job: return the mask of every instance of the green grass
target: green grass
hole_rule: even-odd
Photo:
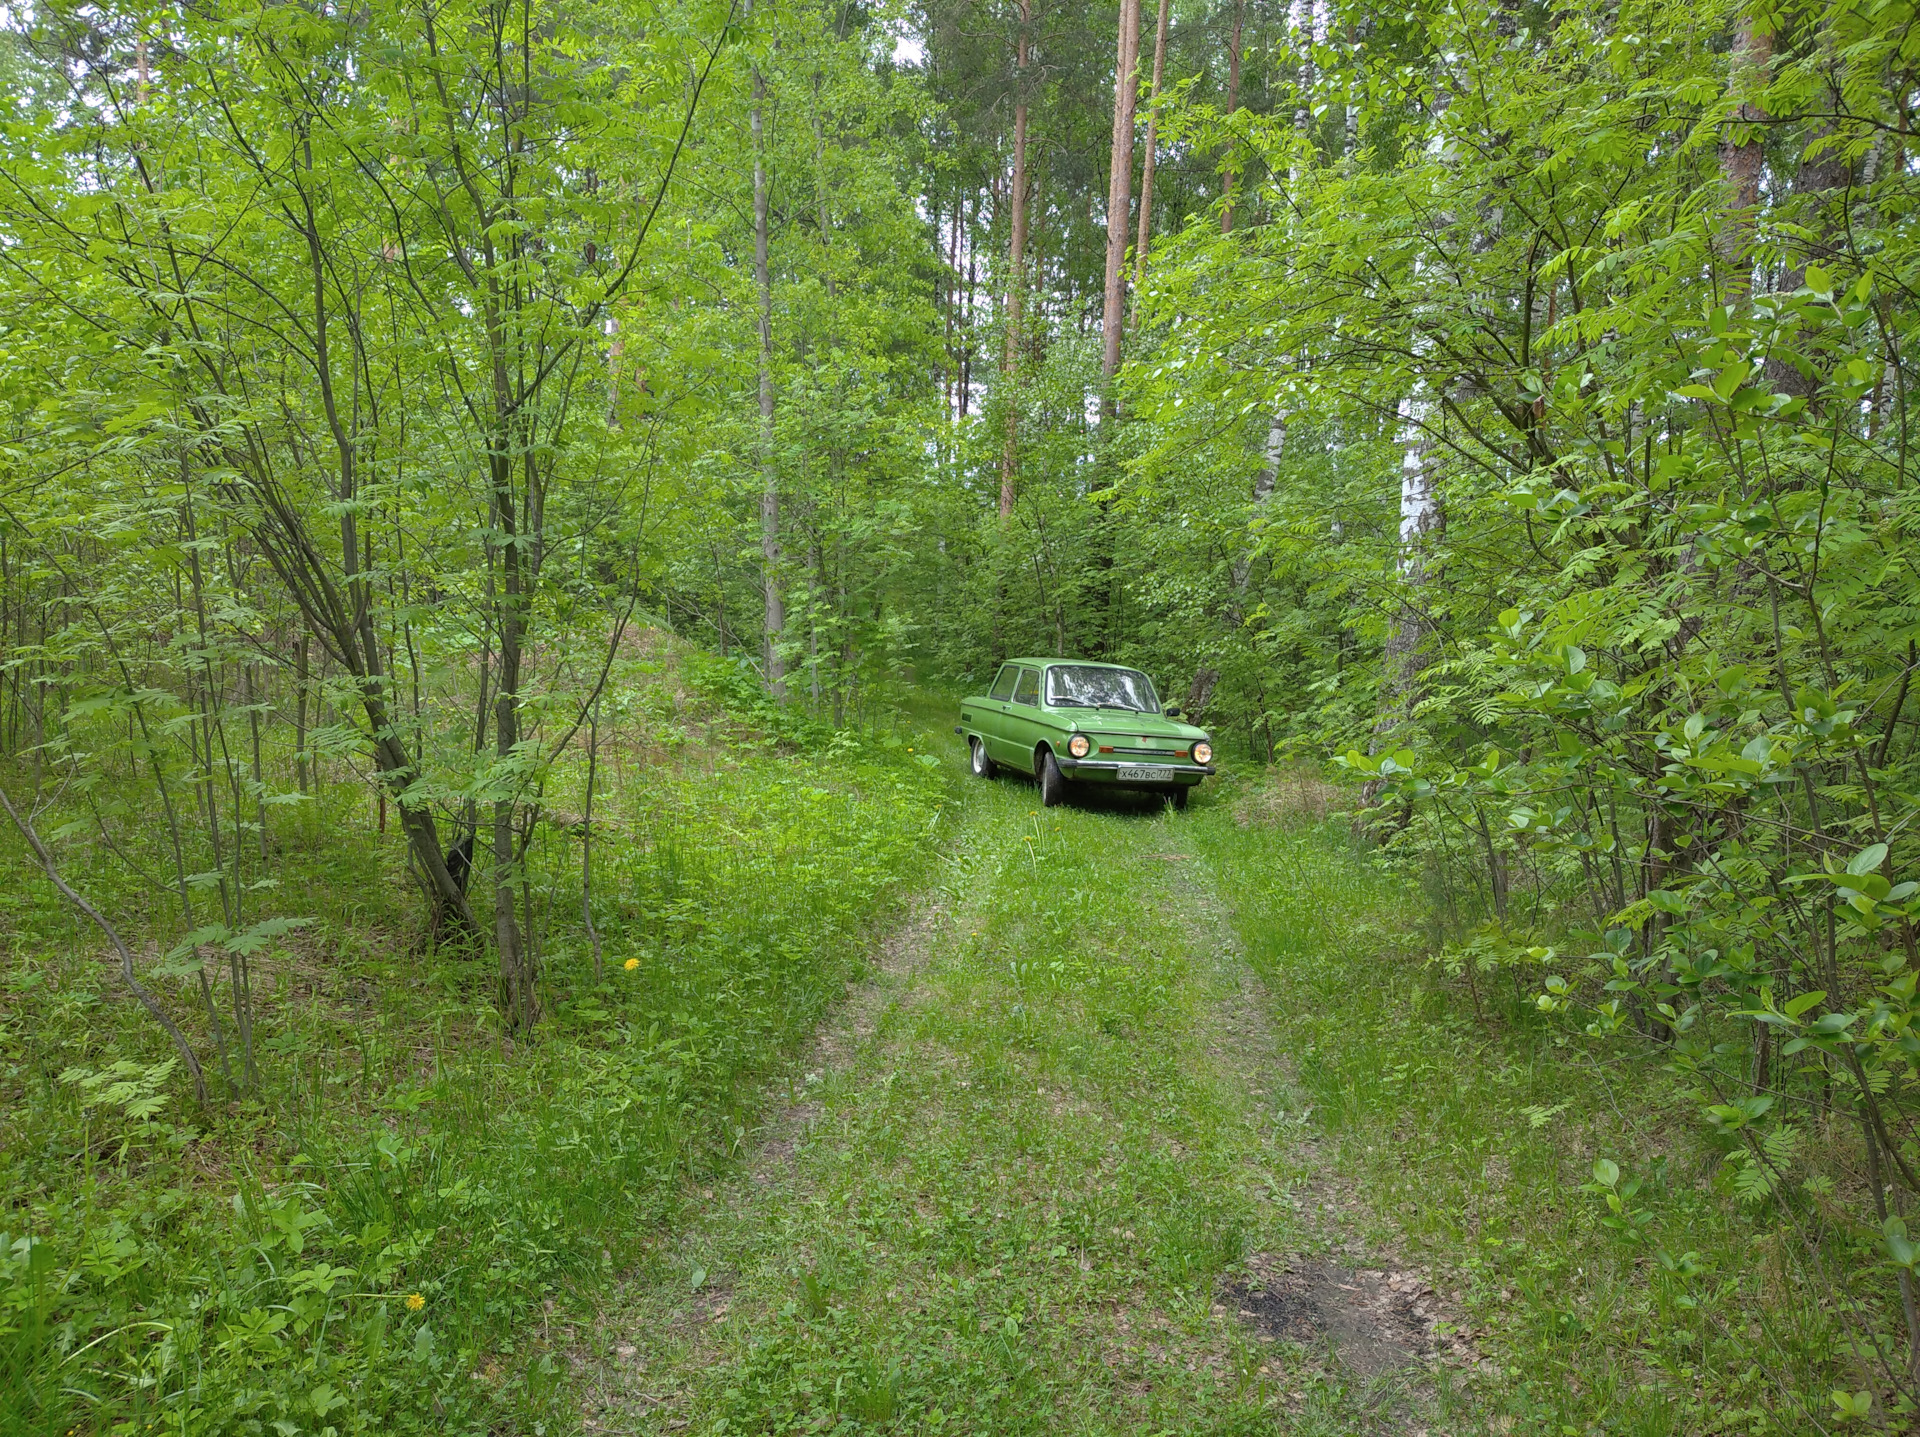
[[[1192,818],[1118,800],[1040,810],[1030,784],[1006,778],[968,785],[962,841],[869,999],[794,1076],[791,1110],[764,1132],[765,1155],[631,1282],[626,1302],[579,1339],[602,1366],[604,1388],[583,1418],[595,1429],[754,1434],[816,1431],[1112,1434],[1399,1431],[1407,1400],[1364,1390],[1322,1352],[1263,1342],[1217,1301],[1222,1282],[1258,1253],[1289,1253],[1327,1241],[1303,1225],[1288,1195],[1305,1178],[1293,1107],[1224,912],[1192,844]]]
[[[609,735],[596,893],[607,971],[597,984],[577,910],[578,845],[557,828],[537,848],[535,869],[555,894],[543,937],[547,1021],[529,1041],[512,1042],[494,1022],[485,963],[420,947],[397,836],[375,841],[356,793],[276,820],[276,907],[316,921],[256,960],[261,1086],[199,1112],[146,1019],[120,995],[90,930],[80,929],[8,844],[6,958],[0,981],[0,1427],[7,1434],[545,1431],[570,1398],[552,1329],[641,1253],[699,1179],[732,1161],[768,1069],[858,973],[875,931],[941,835],[946,783],[909,754],[912,732],[834,735],[752,704],[722,672],[706,697],[660,688],[638,706],[646,742]],[[149,959],[147,896],[81,837],[66,844],[68,871],[111,909]],[[62,1073],[127,1065],[132,1094],[87,1093]],[[212,1047],[185,984],[152,980],[208,1052]],[[569,767],[554,792],[577,791],[578,767]]]
[[[1743,1208],[1732,1194],[1719,1149],[1702,1132],[1657,1051],[1594,1041],[1542,1015],[1508,975],[1481,975],[1477,997],[1424,956],[1427,901],[1416,880],[1361,852],[1342,822],[1239,822],[1223,804],[1198,817],[1192,836],[1233,903],[1235,927],[1267,989],[1290,1076],[1312,1107],[1330,1159],[1376,1214],[1378,1238],[1447,1273],[1482,1330],[1480,1345],[1503,1372],[1484,1400],[1520,1431],[1660,1437],[1687,1432],[1812,1432],[1834,1424],[1830,1389],[1865,1387],[1875,1359],[1849,1356],[1848,1310],[1870,1342],[1890,1344],[1888,1285],[1851,1292],[1805,1264],[1794,1225],[1822,1223],[1820,1212]],[[1626,1206],[1646,1218],[1637,1241],[1603,1224],[1610,1212],[1589,1185],[1601,1157],[1645,1184]]]

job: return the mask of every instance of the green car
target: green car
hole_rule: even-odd
[[[1156,792],[1183,809],[1191,789],[1214,771],[1210,738],[1203,729],[1175,721],[1179,708],[1163,709],[1150,679],[1140,671],[1120,665],[1054,658],[1019,658],[1003,663],[987,693],[962,700],[961,722],[954,731],[968,740],[973,774],[988,779],[1003,765],[1037,777],[1044,806],[1059,804],[1070,783]]]

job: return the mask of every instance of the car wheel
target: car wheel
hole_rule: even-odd
[[[1183,811],[1187,808],[1190,791],[1190,786],[1181,786],[1174,789],[1167,800],[1172,809]]]
[[[978,778],[992,778],[996,773],[997,765],[987,754],[983,740],[977,736],[970,740],[970,756],[972,773]]]
[[[1056,806],[1064,799],[1065,781],[1051,750],[1042,750],[1039,757],[1038,774],[1042,805],[1046,807]]]

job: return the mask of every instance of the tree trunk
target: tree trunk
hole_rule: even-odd
[[[1125,303],[1125,258],[1130,216],[1139,18],[1138,0],[1120,0],[1117,28],[1117,57],[1107,219],[1107,245],[1103,315],[1102,406],[1103,424],[1114,419],[1117,407],[1112,383],[1119,367]]]
[[[784,700],[787,694],[784,661],[779,645],[785,626],[785,608],[780,583],[780,498],[774,449],[774,396],[769,259],[769,202],[765,152],[764,108],[767,91],[764,73],[756,66],[753,73],[750,119],[754,162],[753,172],[755,241],[754,271],[758,306],[758,368],[762,485],[760,507],[764,594],[763,647],[766,686],[774,698]]]
[[[249,662],[243,669],[246,700],[249,708],[249,721],[251,756],[251,769],[255,801],[258,845],[263,866],[270,861],[270,850],[262,758],[261,727],[255,683],[254,666]]]
[[[960,290],[959,261],[961,206],[957,196],[952,213],[948,218],[949,236],[947,272],[942,278],[946,301],[947,401],[946,411],[949,422],[958,418],[957,391],[959,365],[956,325]]]
[[[1027,235],[1027,184],[1026,161],[1029,108],[1025,86],[1029,54],[1029,28],[1031,21],[1031,0],[1021,0],[1021,15],[1016,50],[1013,169],[1011,187],[1011,229],[1003,363],[1003,375],[1007,391],[1005,429],[1001,460],[999,516],[1003,523],[1010,517],[1014,505],[1018,457],[1018,407],[1017,380],[1025,295],[1025,254]]]
[[[1230,117],[1238,110],[1238,97],[1241,75],[1241,58],[1244,11],[1244,0],[1236,0],[1229,50],[1229,79],[1226,112]],[[1228,163],[1223,173],[1223,206],[1221,220],[1222,234],[1230,233],[1233,227],[1233,206],[1235,175],[1230,154]]]
[[[817,70],[812,77],[812,125],[815,143],[814,170],[816,208],[821,250],[821,271],[825,292],[829,300],[836,298],[837,290],[832,265],[832,220],[825,172],[827,148],[820,108],[823,77]],[[830,322],[833,311],[829,308]]]
[[[1752,96],[1763,94],[1770,80],[1773,39],[1771,31],[1760,29],[1751,10],[1740,18],[1734,34],[1729,80],[1733,93],[1747,95],[1735,112],[1736,130],[1730,130],[1718,153],[1727,190],[1727,207],[1722,218],[1720,246],[1728,274],[1726,294],[1733,303],[1743,304],[1751,292],[1754,230],[1764,159],[1764,122],[1770,117]]]
[[[603,946],[593,921],[591,908],[592,874],[593,801],[597,776],[597,746],[600,699],[596,694],[589,719],[589,762],[582,822],[583,853],[582,860],[582,917],[592,945],[595,984],[603,980]]]
[[[977,195],[970,195],[966,203],[965,218],[965,242],[966,260],[965,287],[962,301],[959,370],[959,417],[963,419],[968,415],[971,396],[971,387],[973,350],[972,346],[976,273],[976,255],[973,243],[975,221],[978,215],[979,203]]]
[[[295,764],[298,790],[304,795],[308,792],[307,730],[310,676],[309,672],[310,636],[303,630],[297,641],[295,651]]]
[[[489,456],[492,521],[498,535],[503,593],[497,610],[499,646],[494,705],[495,756],[505,767],[512,759],[519,740],[518,703],[529,597],[526,569],[526,549],[521,540],[511,474],[513,441],[509,432],[494,437],[495,452]],[[500,985],[500,1005],[510,1027],[521,1030],[531,1027],[537,1018],[531,967],[516,913],[515,821],[518,807],[515,797],[505,796],[494,801],[492,831],[493,916]],[[496,415],[511,414],[503,356],[495,350]]]
[[[1137,233],[1135,247],[1137,287],[1144,287],[1147,271],[1147,258],[1151,234],[1151,212],[1157,141],[1157,122],[1160,106],[1169,18],[1169,0],[1160,0],[1156,32],[1156,44],[1152,77],[1152,95],[1145,133]]]
[[[1374,736],[1381,741],[1412,717],[1429,653],[1424,591],[1429,576],[1426,552],[1432,537],[1444,527],[1444,510],[1434,485],[1431,442],[1426,430],[1431,404],[1419,382],[1399,406],[1404,448],[1397,565],[1399,599],[1384,642],[1382,684]]]
[[[1296,132],[1304,141],[1310,139],[1313,119],[1314,92],[1317,78],[1313,49],[1316,38],[1316,0],[1300,0],[1298,32],[1299,76],[1299,93],[1294,122]],[[1306,159],[1304,151],[1297,152],[1290,178],[1297,184],[1303,176]]]
[[[1266,507],[1276,486],[1279,465],[1284,449],[1288,425],[1285,411],[1277,409],[1271,417],[1263,454],[1264,465],[1256,474],[1252,489],[1253,511],[1256,518]],[[1229,613],[1237,625],[1244,619],[1244,597],[1250,582],[1253,556],[1249,547],[1235,562],[1232,575],[1234,596],[1230,603]]]

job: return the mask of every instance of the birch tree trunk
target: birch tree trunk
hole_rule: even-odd
[[[1378,742],[1411,718],[1419,696],[1423,672],[1430,658],[1424,591],[1429,579],[1427,549],[1444,526],[1444,511],[1434,481],[1431,440],[1426,430],[1431,416],[1431,399],[1422,382],[1417,380],[1398,408],[1403,444],[1402,481],[1399,510],[1398,601],[1391,616],[1383,650],[1382,683],[1375,732]]]
[[[1263,466],[1256,474],[1252,489],[1253,515],[1256,521],[1269,502],[1276,486],[1279,464],[1283,453],[1288,430],[1288,419],[1285,411],[1277,407],[1269,422],[1269,427],[1263,450]],[[1229,613],[1237,625],[1244,618],[1244,599],[1251,577],[1253,540],[1247,546],[1233,564],[1233,594]]]
[[[1315,87],[1317,79],[1313,49],[1316,40],[1317,18],[1317,0],[1298,0],[1296,33],[1300,68],[1299,94],[1294,119],[1294,127],[1304,146],[1310,145]],[[1292,178],[1297,185],[1306,162],[1305,148],[1292,166]]]
[[[764,108],[767,90],[764,74],[756,64],[753,74],[750,119],[753,153],[753,197],[755,236],[754,270],[758,308],[758,371],[762,484],[760,508],[764,595],[763,648],[766,687],[776,699],[786,699],[785,662],[778,645],[785,626],[785,608],[780,583],[780,496],[774,446],[775,401],[772,369],[771,302],[769,263],[769,203],[765,155]]]
[[[1397,405],[1403,453],[1396,591],[1383,647],[1381,679],[1371,751],[1379,751],[1394,732],[1413,718],[1422,689],[1424,671],[1430,661],[1431,628],[1427,598],[1432,541],[1444,530],[1445,511],[1437,488],[1430,431],[1434,398],[1423,371],[1431,345],[1422,331],[1421,309],[1416,305],[1411,349],[1413,364],[1408,390]],[[1433,106],[1444,154],[1451,155],[1442,119],[1450,107],[1451,85],[1444,73]],[[1363,787],[1363,801],[1374,802],[1382,786],[1376,779]],[[1423,263],[1417,256],[1414,263],[1414,285],[1423,283]]]

